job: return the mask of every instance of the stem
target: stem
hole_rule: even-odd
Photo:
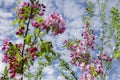
[[[75,80],[78,80],[75,74],[72,74],[72,76],[73,76]],[[69,67],[65,66],[67,70],[72,71]],[[58,58],[59,61],[63,60],[59,58]]]
[[[39,33],[38,31],[37,37],[36,35],[31,45],[34,45],[36,42],[37,38],[38,38],[41,31],[40,27],[39,29]]]
[[[23,59],[24,55],[25,43],[25,39],[23,42],[23,47],[21,57],[22,55],[22,59],[21,64],[22,64],[21,68],[22,74],[21,72],[22,76],[21,80],[23,80],[24,68],[24,60]],[[28,21],[26,25],[27,27],[25,32],[24,39],[27,35],[29,30],[30,19],[32,14],[32,8],[31,8],[29,17]],[[30,0],[32,4],[33,4],[33,1]]]

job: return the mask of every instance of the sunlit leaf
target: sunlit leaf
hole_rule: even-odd
[[[29,44],[31,41],[32,35],[28,35],[23,39],[25,40],[25,44]]]
[[[45,56],[46,59],[50,64],[51,60],[49,56]]]

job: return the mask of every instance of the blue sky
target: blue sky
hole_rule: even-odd
[[[82,31],[82,26],[83,24],[81,19],[84,14],[85,6],[85,1],[87,0],[39,0],[42,2],[47,6],[45,16],[53,12],[57,12],[61,14],[65,20],[66,25],[66,29],[64,33],[60,35],[54,37],[49,35],[48,34],[45,38],[46,40],[53,41],[54,49],[59,52],[64,53],[66,53],[66,55],[62,56],[65,60],[69,62],[69,51],[65,50],[61,50],[63,49],[61,47],[64,40],[70,38],[74,38],[81,39],[81,37],[80,35]],[[14,35],[15,29],[16,31],[15,27],[12,27],[11,24],[12,21],[15,17],[15,11],[12,9],[16,6],[17,0],[0,0],[0,48],[2,44],[2,40],[7,37],[9,37],[10,40],[16,42],[22,42],[22,40],[20,39],[18,39],[18,37]],[[44,76],[43,80],[64,80],[64,78],[59,75],[55,75],[58,64],[54,64],[52,65],[47,67],[43,70],[46,75],[47,76]],[[97,3],[98,0],[89,0],[87,1],[92,1],[95,6],[94,11],[96,16],[92,18],[92,22],[93,22],[92,28],[98,33],[100,30],[100,24],[101,26],[99,12],[99,7]],[[115,61],[113,62],[115,62],[112,67],[111,73],[113,73],[110,76],[110,80],[120,80],[120,64],[119,64]],[[116,5],[116,4],[118,0],[108,0],[106,12],[106,14],[109,14],[109,10],[112,6]],[[1,58],[3,53],[1,51],[0,54],[0,72],[2,72],[4,68],[5,64],[1,62]],[[105,49],[105,50],[110,52],[111,50],[108,48]],[[74,67],[73,69],[76,71],[78,69]],[[27,0],[20,0],[23,1],[29,1]],[[99,1],[101,2],[105,1],[103,0]],[[38,65],[34,65],[35,68]],[[120,10],[120,6],[118,6],[119,8]],[[96,40],[96,42],[100,42],[98,41]],[[79,72],[78,74],[80,74]],[[116,65],[117,64],[119,65]],[[79,75],[78,76],[79,78]]]

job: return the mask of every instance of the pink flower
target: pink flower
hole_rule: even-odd
[[[33,26],[37,28],[39,27],[39,24],[35,21],[33,21],[32,23],[32,27]]]
[[[81,77],[80,76],[80,80],[94,80],[94,75],[93,77],[90,73],[86,72],[88,73],[83,73]]]
[[[94,80],[94,76],[89,73],[87,75],[86,73],[87,80]]]
[[[63,28],[60,28],[59,32],[60,34],[64,32],[65,28],[66,27],[61,27]]]
[[[8,39],[6,37],[3,41],[3,45],[7,46],[6,45],[8,44]]]
[[[35,56],[34,53],[31,53],[30,56],[32,59],[33,61]]]
[[[98,58],[103,60],[106,61],[112,61],[112,57],[110,57],[105,53],[103,53],[99,55]]]
[[[30,10],[31,8],[35,10],[37,11],[33,11],[30,17],[32,20],[36,15],[43,16],[45,11],[46,6],[44,4],[36,3],[30,4],[30,2],[23,2],[25,3],[21,3],[17,8],[17,18],[19,18],[21,20],[27,20],[29,18]],[[23,14],[28,14],[26,15]]]
[[[89,73],[85,73],[81,75],[83,76],[80,77],[80,80],[94,80],[94,76],[93,76]]]
[[[23,5],[23,7],[29,7],[30,5],[30,3],[28,2],[24,2]]]
[[[5,50],[6,48],[6,46],[4,46],[3,45],[2,50]]]
[[[8,42],[8,39],[6,37],[3,41],[2,51],[3,50],[5,50],[7,46]]]
[[[21,29],[20,27],[16,33],[16,35],[23,35],[24,33],[24,27],[21,27]]]
[[[34,47],[30,49],[30,53],[33,53],[37,51],[38,49],[35,47]]]
[[[61,16],[62,15],[58,15],[60,14],[54,12],[54,13],[51,14],[44,19],[43,23],[47,26],[49,26],[52,30],[52,34],[55,35],[63,33],[65,29],[65,24]]]
[[[10,73],[10,78],[14,78],[15,77],[15,73],[13,72],[14,73]]]
[[[8,58],[7,54],[3,54],[5,55],[2,57],[2,62],[6,62],[7,63]]]
[[[84,72],[85,70],[86,72],[86,66],[84,62],[83,61],[80,65],[80,70]]]
[[[20,44],[16,44],[16,45],[18,49],[22,48],[23,44],[21,42]]]

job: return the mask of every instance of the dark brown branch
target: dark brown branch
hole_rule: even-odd
[[[32,8],[31,8],[29,17],[28,21],[26,25],[27,26],[26,31],[24,37],[25,38],[27,35],[29,30],[29,26],[32,13]],[[21,80],[23,80],[24,68],[24,60],[22,59],[21,64],[21,68],[22,74],[21,72],[22,76]],[[25,43],[25,39],[24,39],[23,43],[22,56],[21,54],[22,58],[25,56],[24,55]],[[33,1],[30,0],[32,4],[33,4]]]

